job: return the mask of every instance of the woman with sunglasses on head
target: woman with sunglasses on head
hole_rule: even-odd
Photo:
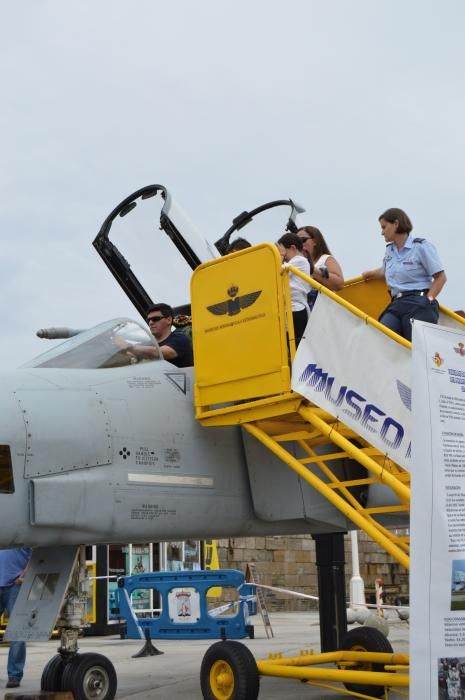
[[[301,239],[303,247],[303,251],[309,260],[312,270],[312,276],[314,280],[332,291],[336,292],[342,289],[344,285],[344,279],[341,267],[332,254],[321,231],[317,228],[312,226],[306,226],[301,228],[297,231],[297,235]],[[312,288],[310,292],[308,301],[310,309],[312,309],[318,293],[316,289]]]
[[[381,227],[381,233],[387,245],[382,267],[363,272],[362,276],[365,280],[385,278],[392,300],[379,317],[380,322],[409,341],[412,337],[412,320],[419,320],[437,324],[439,316],[439,306],[436,299],[447,280],[444,268],[433,245],[423,238],[415,238],[412,233],[413,225],[407,214],[399,208],[390,208],[380,215],[378,219]]]

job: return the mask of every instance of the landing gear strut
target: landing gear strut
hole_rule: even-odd
[[[117,687],[117,681],[115,669],[108,658],[98,653],[78,653],[78,640],[79,634],[85,623],[84,618],[86,599],[86,587],[85,550],[81,547],[79,559],[79,565],[74,572],[57,625],[60,632],[60,646],[57,653],[47,664],[44,669],[41,680],[41,690],[54,692],[65,691],[71,692],[75,700],[114,700]]]
[[[318,573],[318,581],[320,620],[320,629],[321,651],[325,652],[340,649],[347,630],[347,624],[344,567],[345,569],[344,538],[344,533],[330,533],[313,535],[316,545],[316,561]]]

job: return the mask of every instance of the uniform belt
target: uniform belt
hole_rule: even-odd
[[[429,293],[429,289],[424,289],[422,290],[409,290],[397,293],[392,295],[392,299],[398,299],[400,298],[414,295],[419,296],[425,296]]]

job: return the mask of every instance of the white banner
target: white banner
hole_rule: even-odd
[[[465,331],[415,322],[413,334],[413,409],[411,536],[412,547],[410,596],[411,624],[411,698],[446,700],[463,698],[465,682]]]
[[[292,389],[329,412],[403,467],[409,468],[410,462],[411,418],[411,374],[410,351],[386,336],[325,296],[321,293],[310,316],[304,337],[299,345],[293,365],[292,378]]]

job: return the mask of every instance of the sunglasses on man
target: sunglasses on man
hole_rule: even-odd
[[[153,317],[148,317],[146,320],[147,324],[154,323],[156,323],[160,321],[164,318],[166,318],[163,316],[151,316]]]

